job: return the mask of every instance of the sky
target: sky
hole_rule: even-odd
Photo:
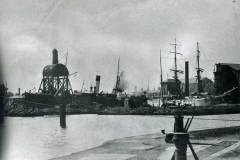
[[[173,55],[168,52],[173,51],[173,47],[169,44],[174,42],[175,37],[180,45],[176,50],[184,55],[178,55],[178,65],[180,69],[184,70],[184,62],[189,60],[190,66],[190,76],[194,77],[196,73],[195,69],[196,65],[196,43],[199,42],[200,49],[201,53],[200,64],[204,71],[202,76],[213,79],[214,64],[222,62],[229,63],[239,63],[240,57],[240,34],[239,30],[240,20],[240,3],[238,0],[234,3],[230,0],[126,0],[86,0],[1,0],[0,11],[0,49],[3,74],[3,81],[8,84],[9,91],[16,92],[18,88],[27,91],[35,87],[38,88],[42,78],[42,70],[44,66],[51,64],[52,53],[52,49],[55,48],[59,51],[59,61],[64,64],[67,51],[68,53],[68,61],[67,66],[71,74],[77,72],[76,76],[70,76],[71,85],[74,90],[81,90],[83,81],[85,81],[84,87],[88,88],[92,82],[93,85],[96,74],[101,75],[101,80],[100,89],[110,93],[116,80],[117,64],[118,57],[120,57],[120,70],[124,72],[125,78],[128,85],[127,91],[133,91],[135,86],[139,89],[142,88],[146,89],[149,81],[149,89],[158,88],[160,79],[159,54],[161,47],[163,68],[163,79],[172,78],[173,73],[169,70],[174,66]],[[185,75],[180,75],[181,79]]]

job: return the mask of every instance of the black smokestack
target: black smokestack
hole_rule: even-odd
[[[185,96],[189,96],[189,63],[187,60],[185,63]]]
[[[58,53],[57,49],[53,49],[52,54],[52,64],[58,64]]]
[[[100,84],[100,80],[101,76],[100,75],[96,75],[96,89],[95,93],[99,93]]]
[[[21,94],[21,90],[22,89],[18,88],[18,93],[19,97]]]

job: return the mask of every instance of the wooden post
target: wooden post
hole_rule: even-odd
[[[66,105],[60,105],[60,125],[62,128],[66,128]]]
[[[124,100],[124,108],[128,108],[129,106],[129,100],[130,99],[126,98]]]
[[[5,86],[3,85],[5,84],[0,84],[0,125],[2,125],[4,122],[4,96],[6,96],[6,91],[7,91]],[[1,130],[1,126],[0,127]]]
[[[187,60],[185,63],[185,96],[189,96],[189,63]]]

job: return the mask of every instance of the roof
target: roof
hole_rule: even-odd
[[[197,83],[197,79],[195,78],[189,78],[189,82],[190,84],[194,84]],[[182,82],[180,83],[185,83],[185,79],[178,79]]]
[[[42,73],[43,73],[43,76],[51,76],[55,77],[60,76],[68,76],[69,74],[69,72],[66,66],[62,64],[52,64],[54,65],[49,65],[45,66]]]
[[[168,79],[162,82],[163,83],[175,83],[175,80],[173,79]]]
[[[21,95],[19,97],[19,95],[15,95],[7,98],[12,99],[23,99],[25,97]]]
[[[240,64],[224,63],[217,63],[219,64],[215,64],[218,65],[226,66],[230,67],[235,70],[240,71]]]
[[[196,84],[197,82],[196,78],[189,78],[189,83],[192,84]],[[175,83],[175,79],[168,79],[162,82],[163,83]],[[179,79],[180,82],[184,84],[185,84],[185,79]]]
[[[168,79],[162,82],[163,83],[175,83],[176,82],[175,79]],[[182,82],[181,81],[181,80],[178,79],[178,81]]]

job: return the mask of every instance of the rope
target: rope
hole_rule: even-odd
[[[212,120],[217,121],[226,121],[227,123],[227,121],[231,122],[235,121],[239,122],[238,121],[240,122],[240,120],[238,119],[221,119],[215,118],[217,119],[211,118],[196,118],[196,117],[193,119],[202,120],[209,120],[214,121]]]
[[[199,120],[214,121],[212,120],[217,121],[221,121],[232,122],[230,121],[234,122],[238,122],[239,121],[240,123],[240,119],[226,119],[212,118],[199,118],[195,116],[194,119]],[[174,119],[174,116],[170,116],[160,115],[156,115],[158,116],[166,118]],[[189,119],[185,117],[184,117],[184,119]]]

